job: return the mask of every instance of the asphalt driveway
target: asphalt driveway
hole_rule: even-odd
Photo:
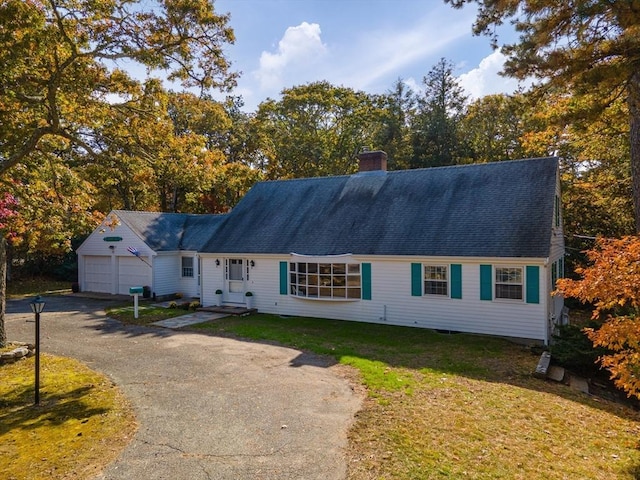
[[[345,380],[328,367],[326,360],[288,348],[216,337],[194,332],[145,327],[127,326],[106,317],[104,310],[109,301],[65,296],[45,297],[47,303],[41,318],[41,351],[80,359],[95,370],[108,374],[134,405],[140,427],[133,440],[120,457],[99,475],[97,479],[235,479],[343,479],[347,473],[343,453],[347,443],[346,432],[362,401]],[[32,342],[34,337],[34,323],[25,321],[33,318],[26,300],[8,300],[6,327],[9,340]],[[47,383],[43,374],[41,384]]]

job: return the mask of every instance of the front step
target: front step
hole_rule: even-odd
[[[224,305],[220,306],[201,307],[196,310],[199,311],[203,311],[207,312],[227,314],[228,315],[243,316],[258,312],[256,308],[248,308],[245,306],[241,306]]]

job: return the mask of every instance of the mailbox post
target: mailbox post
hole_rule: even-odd
[[[130,287],[129,291],[130,293],[134,298],[134,318],[138,320],[138,301],[139,295],[143,294],[143,287]]]

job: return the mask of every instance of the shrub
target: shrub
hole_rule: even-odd
[[[194,301],[189,304],[189,309],[194,311],[198,309],[201,305],[199,301]]]
[[[587,335],[583,328],[575,325],[562,325],[558,327],[558,333],[553,336],[554,340],[550,348],[553,360],[560,365],[574,372],[589,377],[603,375],[597,362],[598,358],[607,352],[601,348],[595,348],[592,342]]]
[[[173,301],[169,303],[168,308],[172,309],[176,309],[178,306],[176,302],[174,301]]]

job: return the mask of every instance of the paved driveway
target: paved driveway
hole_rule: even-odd
[[[127,326],[105,317],[104,308],[110,301],[62,296],[46,298],[47,304],[41,318],[41,351],[78,358],[94,369],[108,374],[119,386],[134,405],[140,427],[132,442],[115,462],[108,466],[98,479],[253,479],[340,479],[345,477],[346,469],[343,453],[346,443],[346,432],[362,401],[345,380],[329,369],[324,360],[292,349],[166,329]],[[33,341],[34,325],[27,300],[8,301],[6,326],[9,340]]]

